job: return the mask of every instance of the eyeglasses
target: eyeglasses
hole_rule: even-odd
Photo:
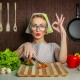
[[[47,26],[40,25],[40,26],[35,25],[31,25],[31,30],[33,30],[33,31],[39,28],[40,31],[44,31],[46,27],[47,29]]]

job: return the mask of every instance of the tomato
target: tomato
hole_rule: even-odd
[[[70,53],[67,57],[67,64],[69,68],[75,68],[79,65],[79,61],[78,56],[75,56],[71,54]]]

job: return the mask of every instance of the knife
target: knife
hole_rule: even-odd
[[[38,59],[37,61],[34,57],[30,58],[34,61],[35,61],[40,64],[43,64],[43,62],[40,62]]]

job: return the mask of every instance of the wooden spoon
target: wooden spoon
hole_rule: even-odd
[[[14,3],[15,15],[15,20],[13,30],[15,32],[17,32],[17,28],[16,21],[16,3]]]
[[[9,19],[9,3],[7,3],[7,23],[6,28],[6,32],[10,32],[10,28]]]
[[[4,31],[3,30],[2,23],[2,16],[1,18],[2,14],[2,3],[0,3],[0,32]]]

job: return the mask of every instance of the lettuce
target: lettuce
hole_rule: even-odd
[[[33,66],[35,64],[28,62],[23,62],[21,63],[27,66]]]
[[[8,48],[6,48],[6,50],[2,52],[1,50],[0,53],[0,68],[7,67],[5,68],[10,68],[12,71],[18,69],[18,68],[21,64],[21,62],[18,57],[15,51],[13,52]]]

